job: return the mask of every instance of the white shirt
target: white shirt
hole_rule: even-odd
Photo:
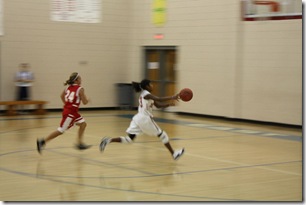
[[[150,95],[150,92],[146,90],[142,90],[140,96],[139,95],[139,100],[138,113],[148,116],[153,117],[153,112],[154,100],[150,99],[144,99],[144,97],[148,95],[149,93]]]
[[[22,72],[17,72],[16,75],[16,80],[33,80],[34,78],[33,73],[28,71],[20,71]],[[16,82],[16,86],[27,87],[32,86],[32,83],[30,82]]]

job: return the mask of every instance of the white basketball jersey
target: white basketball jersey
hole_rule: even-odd
[[[143,98],[146,96],[149,94],[150,94],[150,92],[146,90],[142,90],[142,91],[139,97],[139,100],[138,113],[152,117],[153,117],[153,112],[154,100],[149,99],[149,100]]]

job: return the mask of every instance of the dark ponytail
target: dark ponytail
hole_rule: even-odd
[[[75,80],[77,80],[77,79],[79,76],[80,75],[76,72],[75,72],[71,74],[68,80],[65,80],[67,81],[63,84],[66,85],[70,85],[74,84]]]
[[[134,89],[136,92],[140,92],[142,90],[146,90],[148,85],[152,82],[150,80],[146,79],[142,80],[139,84],[139,82],[132,82],[132,85]]]
[[[132,83],[133,89],[134,87],[135,92],[140,92],[141,90],[140,83],[136,82],[133,81]]]

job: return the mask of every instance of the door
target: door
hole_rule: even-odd
[[[165,96],[174,95],[176,90],[175,88],[176,80],[176,72],[175,68],[176,58],[176,48],[171,46],[172,47],[155,47],[145,47],[145,67],[144,65],[145,71],[145,78],[150,79],[154,87],[152,94],[162,97]]]

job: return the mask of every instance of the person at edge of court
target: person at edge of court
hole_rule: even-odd
[[[16,87],[16,100],[19,101],[23,101],[30,100],[31,98],[31,88],[33,84],[34,80],[34,76],[33,72],[30,71],[30,64],[26,63],[21,63],[19,66],[19,71],[16,72],[14,79]],[[25,113],[25,111],[24,106],[20,106],[20,109],[19,113],[21,114]]]

